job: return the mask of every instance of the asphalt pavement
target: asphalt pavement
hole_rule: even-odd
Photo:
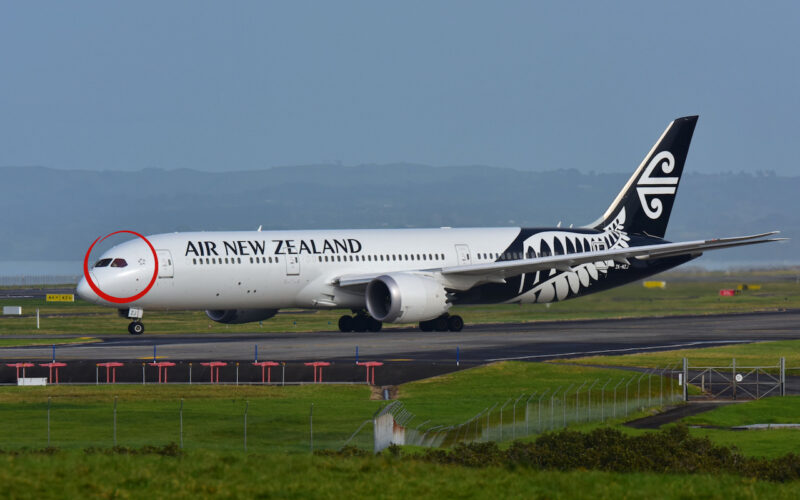
[[[455,362],[482,363],[500,360],[520,360],[539,361],[563,357],[621,354],[775,340],[800,339],[800,309],[775,312],[705,316],[546,322],[466,326],[462,332],[422,332],[415,328],[387,329],[378,333],[315,332],[311,333],[246,333],[224,334],[189,333],[177,335],[143,335],[139,337],[120,335],[98,336],[102,343],[57,346],[58,360],[123,360],[152,359],[154,345],[159,359],[186,360],[253,360],[257,348],[259,359],[272,359],[281,361],[354,360],[358,353],[359,359],[445,363]],[[51,346],[0,348],[0,360],[7,362],[19,360],[48,360],[53,355]]]

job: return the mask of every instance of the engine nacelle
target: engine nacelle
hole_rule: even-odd
[[[239,324],[265,320],[274,316],[278,311],[275,309],[232,309],[228,310],[206,310],[206,314],[213,321],[225,324]]]
[[[380,321],[394,323],[412,323],[436,318],[448,311],[450,305],[447,301],[447,294],[442,285],[433,278],[407,273],[394,273],[376,277],[367,285],[365,298],[367,310],[373,318]]]

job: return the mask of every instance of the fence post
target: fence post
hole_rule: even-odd
[[[313,453],[313,403],[312,401],[310,408],[309,420],[310,430],[310,453],[314,454]]]
[[[606,386],[611,382],[610,378],[601,388],[601,422],[605,422],[605,414],[604,410],[605,398],[604,393]]]
[[[189,385],[193,384],[192,383],[192,362],[189,362]]]
[[[587,403],[588,407],[587,414],[587,421],[592,419],[591,418],[591,393],[592,389],[599,381],[599,379],[596,379],[590,386],[588,389],[588,394]]]
[[[621,378],[617,385],[615,387],[614,385],[613,408],[613,418],[616,418],[617,414],[616,413],[617,402],[616,393],[617,389],[622,382],[623,382],[624,378]]]
[[[546,389],[542,394],[539,399],[538,402],[538,421],[537,432],[541,432],[542,428],[541,411],[541,402],[543,398],[549,390],[550,389]]]
[[[235,379],[235,385],[239,386],[239,362],[236,362]]]
[[[142,384],[145,385],[145,363],[142,363]]]
[[[566,428],[566,406],[568,399],[568,393],[574,385],[574,383],[572,383],[565,391],[562,400],[562,426]]]
[[[513,410],[512,432],[512,439],[515,439],[516,435],[516,406],[518,402],[524,395],[524,393],[523,393],[514,401]]]
[[[737,391],[736,370],[736,359],[732,357],[732,378],[733,400],[737,400]]]
[[[629,396],[628,388],[630,384],[634,379],[635,375],[631,377],[631,378],[625,386],[625,415],[626,417],[629,413],[629,409],[628,404]]]
[[[682,388],[683,400],[684,402],[688,402],[688,358],[684,357],[683,360],[683,378],[682,382],[683,384]]]
[[[496,405],[496,403],[488,410],[487,414],[486,429],[486,442],[488,442],[490,438],[490,416],[491,412]]]
[[[281,363],[282,367],[282,375],[281,386],[284,386],[285,384],[285,362],[283,362]]]
[[[499,442],[502,441],[503,437],[503,410],[511,400],[511,398],[508,398],[508,399],[500,409],[500,427],[499,425],[500,433]]]
[[[249,401],[246,401],[246,405],[244,413],[243,431],[244,429],[243,436],[244,452],[247,452],[247,420],[249,405]]]
[[[555,396],[560,390],[562,386],[560,386],[551,394],[550,407],[550,427],[548,428],[553,428],[554,426],[554,400]]]
[[[117,445],[117,401],[118,397],[116,396],[114,397],[113,414],[113,437],[114,447],[118,446]]]
[[[47,446],[50,447],[51,443],[51,428],[50,424],[51,404],[51,397],[48,397],[47,414]]]
[[[529,435],[529,403],[530,401],[538,391],[534,391],[531,395],[526,401],[525,406],[525,430],[526,436]]]
[[[587,382],[588,381],[584,381],[578,388],[576,391],[575,400],[576,401],[575,408],[575,422],[579,422],[579,397],[580,391]]]
[[[179,418],[179,431],[180,443],[180,447],[182,450],[184,446],[183,431],[183,408],[184,400],[182,397],[180,401]]]
[[[781,357],[780,360],[780,393],[781,397],[786,395],[785,390],[785,357]]]
[[[96,385],[99,385],[99,365],[98,367],[96,363]]]

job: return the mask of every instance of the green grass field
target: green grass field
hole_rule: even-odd
[[[557,472],[498,467],[476,468],[432,464],[414,460],[396,459],[388,456],[347,458],[272,454],[237,454],[194,450],[181,457],[150,455],[129,456],[125,455],[85,454],[73,450],[52,455],[26,454],[15,456],[0,456],[0,484],[6,498],[325,498],[535,498],[564,499],[585,498],[620,499],[624,498],[793,499],[800,495],[800,483],[773,483],[730,476],[642,474],[621,474],[590,471]]]
[[[620,366],[651,368],[680,365],[684,357],[689,359],[690,366],[696,366],[703,367],[707,366],[724,367],[731,365],[732,359],[736,358],[737,366],[762,366],[777,367],[780,358],[785,357],[787,370],[795,374],[800,367],[800,341],[795,340],[787,341],[772,341],[712,347],[675,350],[640,354],[608,356],[595,356],[554,360],[553,363],[563,363],[587,365]],[[771,371],[777,371],[774,367]]]
[[[624,474],[589,471],[559,472],[515,468],[447,466],[390,457],[312,457],[309,453],[309,410],[314,403],[314,448],[336,449],[382,405],[367,386],[267,386],[108,385],[98,386],[0,387],[0,451],[0,480],[5,498],[99,497],[208,496],[238,497],[271,496],[287,497],[394,496],[399,495],[477,497],[491,496],[537,498],[645,498],[700,496],[710,498],[795,498],[800,492],[800,483],[780,484],[728,476]],[[524,393],[591,380],[631,376],[629,372],[588,367],[539,363],[503,362],[402,385],[397,394],[417,416],[410,427],[424,419],[443,424],[461,422],[489,404]],[[800,398],[776,398],[724,408],[689,420],[711,422],[715,425],[737,425],[770,417],[777,421],[789,420],[799,411]],[[717,430],[693,429],[693,433],[710,436],[715,442],[738,445],[745,454],[777,456],[800,447],[800,432],[781,431],[774,434]],[[179,404],[182,398],[185,456],[107,454],[113,443],[113,400],[117,396],[117,442],[121,446],[134,448],[180,442]],[[42,449],[47,445],[47,397],[51,398],[51,445],[62,450],[50,454],[23,450]],[[243,452],[243,416],[248,403],[248,453]],[[595,423],[577,426],[585,430],[601,425]],[[88,447],[100,448],[100,452],[83,453]],[[620,425],[620,418],[606,425]]]
[[[727,277],[720,274],[713,274],[690,281],[682,279],[668,282],[666,289],[645,289],[639,282],[608,291],[549,305],[503,305],[454,307],[450,312],[462,315],[465,321],[472,324],[582,319],[729,313],[800,308],[800,284],[788,279],[765,281],[760,291],[748,291],[734,297],[719,297],[718,292],[720,288],[731,288],[742,282],[754,282],[746,276]],[[30,334],[127,335],[127,320],[118,316],[115,310],[93,305],[80,300],[73,303],[48,303],[41,299],[2,299],[0,305],[19,305],[23,307],[23,317],[0,317],[0,335],[17,334]],[[286,311],[260,324],[224,325],[210,321],[203,311],[182,311],[168,312],[146,311],[144,318],[148,334],[170,333],[271,332],[294,332],[335,330],[342,311]],[[40,308],[40,330],[36,329],[35,309]]]

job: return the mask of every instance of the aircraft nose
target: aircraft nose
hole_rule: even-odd
[[[84,276],[79,282],[76,288],[76,292],[81,299],[91,302],[97,302],[99,299],[98,295],[94,292],[88,283]]]

